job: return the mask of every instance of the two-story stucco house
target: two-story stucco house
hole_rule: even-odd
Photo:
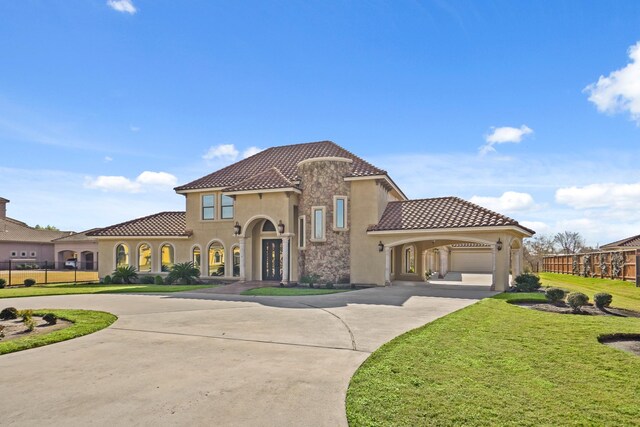
[[[203,276],[232,279],[295,282],[308,275],[319,275],[322,282],[384,285],[396,280],[420,281],[428,269],[443,275],[452,270],[492,273],[496,290],[507,289],[510,269],[519,274],[523,239],[534,234],[515,220],[455,197],[409,200],[387,173],[330,141],[273,147],[175,189],[186,198],[186,212],[163,212],[101,229],[92,233],[99,241],[100,275],[105,276],[121,265],[134,265],[140,272],[156,273],[165,271],[175,262],[194,261]]]

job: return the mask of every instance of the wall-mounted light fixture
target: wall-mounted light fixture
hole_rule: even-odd
[[[278,227],[278,232],[281,234],[283,234],[285,230],[285,226],[282,221],[283,220],[279,220]]]
[[[382,252],[384,249],[384,244],[380,241],[378,244],[378,248],[379,252]]]
[[[234,235],[236,236],[240,235],[241,231],[241,227],[239,223],[238,224],[237,220],[234,226]]]
[[[501,251],[503,247],[503,243],[501,242],[500,237],[496,243],[496,249],[499,251]]]

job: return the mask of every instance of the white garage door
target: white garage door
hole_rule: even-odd
[[[492,258],[492,254],[490,250],[478,250],[476,251],[452,251],[451,256],[451,267],[450,271],[468,273],[491,273],[493,261]]]

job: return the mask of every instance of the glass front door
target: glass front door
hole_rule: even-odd
[[[279,239],[264,239],[262,242],[262,280],[273,281],[278,281],[282,279],[282,241]]]

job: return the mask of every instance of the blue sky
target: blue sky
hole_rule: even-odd
[[[184,199],[171,189],[251,153],[270,146],[330,139],[381,167],[413,198],[457,195],[506,214],[546,235],[565,230],[580,231],[592,246],[640,233],[640,168],[640,1],[309,1],[25,0],[0,2],[0,196],[11,200],[8,215],[31,224],[52,224],[64,229],[80,230],[110,224],[163,210],[184,210]]]

